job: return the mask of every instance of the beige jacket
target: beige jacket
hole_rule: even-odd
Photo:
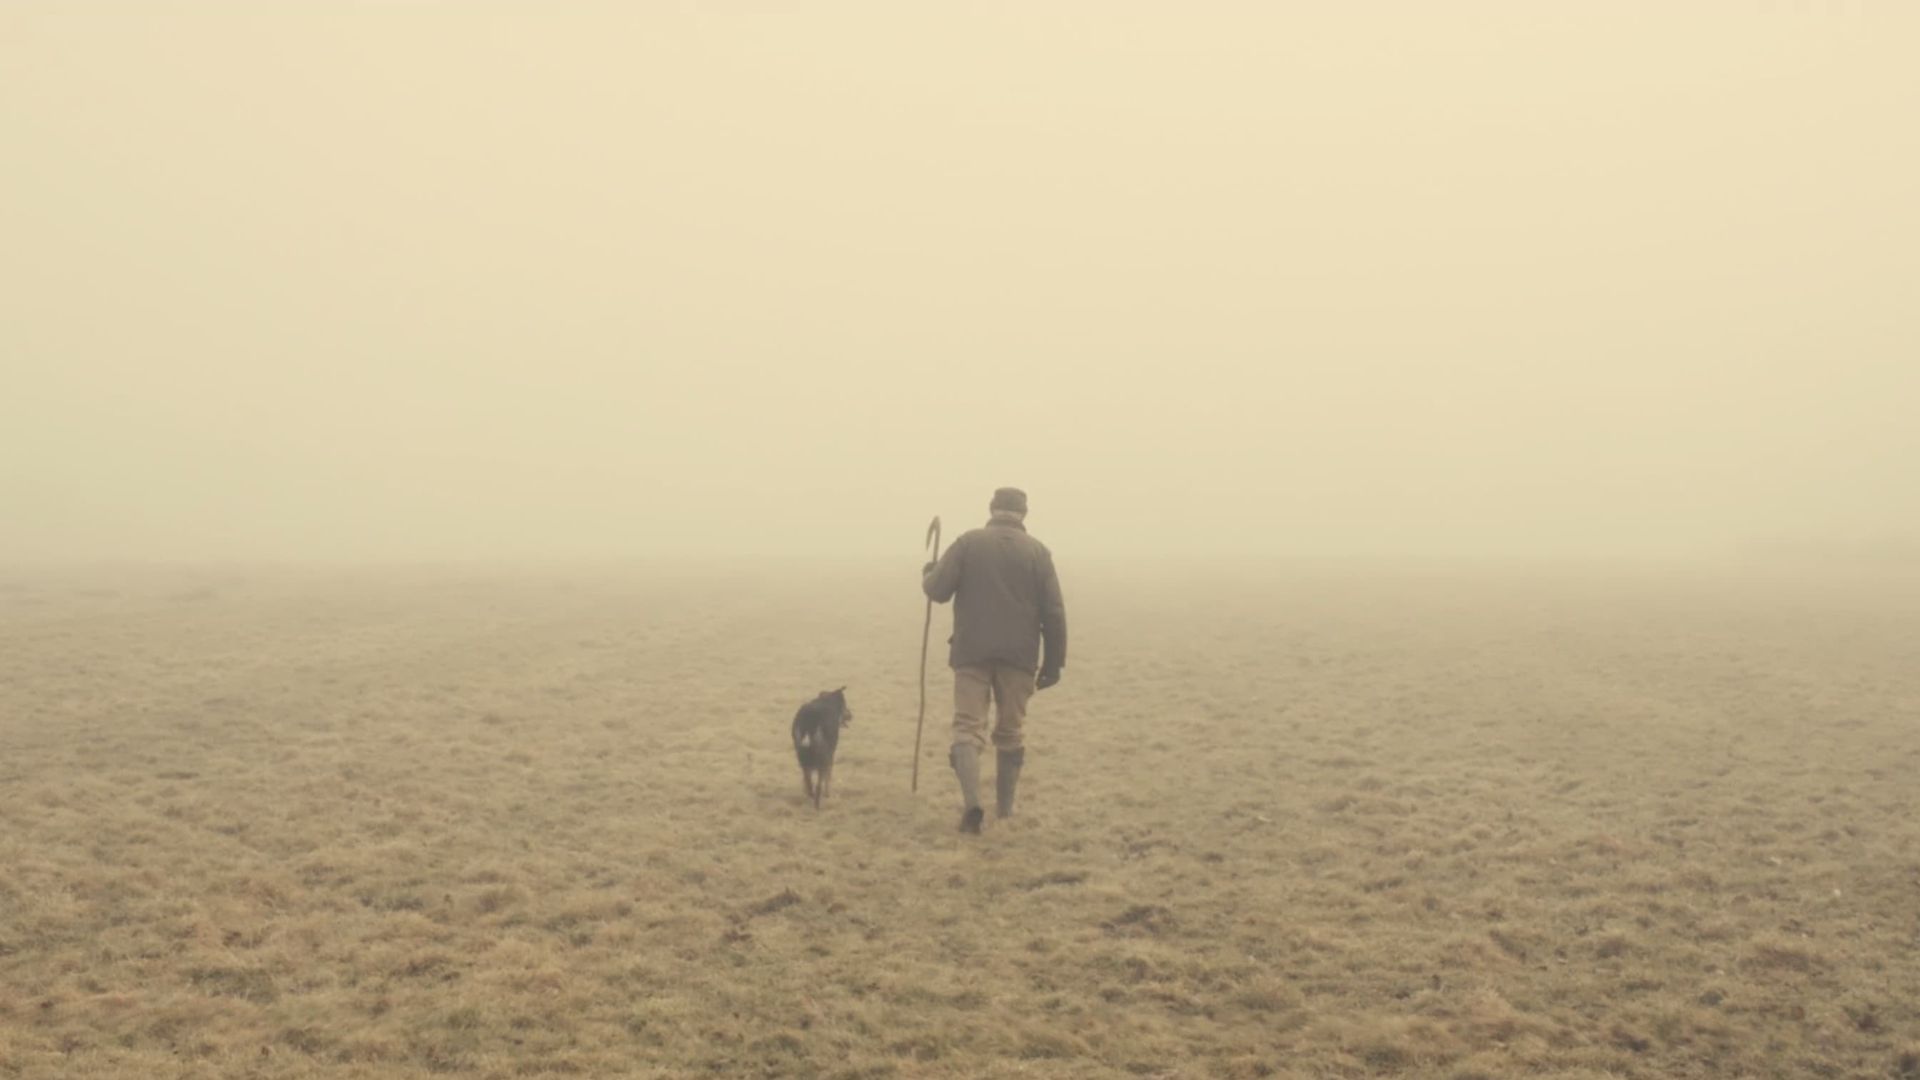
[[[987,526],[962,534],[923,578],[924,593],[936,603],[954,602],[954,630],[950,642],[950,666],[959,667],[988,662],[1008,663],[1028,671],[1061,669],[1065,665],[1067,636],[1064,604],[1051,553],[1044,544],[1027,533],[1018,515],[996,512]]]

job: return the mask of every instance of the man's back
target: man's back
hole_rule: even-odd
[[[990,524],[961,535],[922,583],[927,596],[937,602],[954,601],[954,629],[948,662],[955,667],[990,662],[1011,664],[1030,672],[1042,669],[1056,671],[1064,665],[1066,638],[1064,604],[1051,552],[1016,519],[998,514]]]

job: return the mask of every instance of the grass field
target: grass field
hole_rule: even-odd
[[[891,577],[856,572],[12,571],[0,575],[0,1077],[917,1076],[1920,1077],[1920,581],[1912,576],[1300,568],[1284,573],[1063,568],[1075,639],[1066,681],[1035,699],[1019,817],[961,838],[943,738],[950,687],[937,653],[919,795],[909,794],[921,612],[912,560]],[[855,711],[826,808],[805,808],[785,729],[802,699],[844,682]]]

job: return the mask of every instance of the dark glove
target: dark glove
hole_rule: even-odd
[[[1037,676],[1036,690],[1044,690],[1057,684],[1061,677],[1061,671],[1057,669],[1042,669]]]

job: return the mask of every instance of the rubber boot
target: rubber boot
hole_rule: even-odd
[[[1020,772],[1024,762],[1024,747],[1013,749],[1000,749],[997,754],[996,788],[997,802],[996,810],[998,818],[1007,818],[1012,815],[1016,788]]]
[[[979,748],[970,743],[954,744],[950,750],[950,762],[960,786],[965,808],[960,826],[961,832],[976,833],[981,832],[981,825],[984,815],[979,798]]]

